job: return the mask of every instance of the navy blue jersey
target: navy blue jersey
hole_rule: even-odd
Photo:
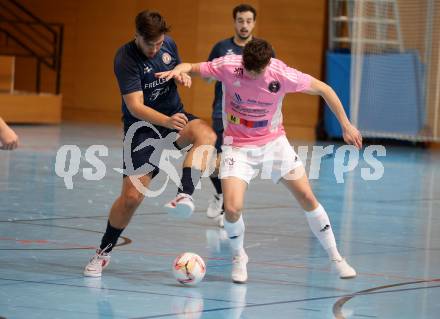
[[[242,55],[244,47],[238,45],[233,41],[233,37],[222,40],[217,43],[213,48],[208,58],[208,61],[212,61],[212,60],[229,54]],[[223,93],[222,90],[222,84],[220,81],[216,81],[215,88],[215,95],[213,103],[213,107],[212,118],[218,118],[216,119],[222,118],[222,97]],[[273,57],[275,57],[275,53],[273,53]]]
[[[159,112],[169,116],[179,112],[183,112],[183,108],[174,79],[167,82],[162,79],[155,78],[154,73],[171,70],[177,65],[181,63],[175,42],[166,35],[163,44],[159,52],[152,58],[147,58],[137,47],[134,41],[128,43],[119,48],[115,56],[114,63],[114,71],[117,78],[121,94],[123,95],[139,91],[143,91],[144,101],[145,105],[154,109]],[[124,122],[130,124],[139,120],[132,116],[122,98],[122,109]]]

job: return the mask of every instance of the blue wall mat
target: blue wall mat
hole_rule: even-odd
[[[361,93],[358,125],[361,130],[388,133],[417,135],[423,125],[424,118],[423,73],[423,67],[416,52],[397,53],[365,56],[362,77],[362,83],[363,89]],[[350,66],[351,61],[350,54],[342,53],[327,53],[327,83],[333,87],[344,105],[345,109],[349,114],[350,86]],[[337,121],[327,106],[324,114],[325,128],[330,137],[341,137],[341,131]]]
[[[335,90],[341,101],[348,116],[349,116],[350,86],[350,78],[351,56],[349,53],[339,53],[327,52],[326,57],[326,82]],[[337,120],[328,106],[326,106],[324,112],[324,124],[327,134],[331,137],[342,137],[342,132]]]

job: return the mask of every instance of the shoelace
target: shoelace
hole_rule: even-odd
[[[105,254],[108,249],[112,247],[112,245],[110,242],[107,246],[98,253],[94,255],[91,261],[94,264],[100,262],[100,257],[101,257]]]

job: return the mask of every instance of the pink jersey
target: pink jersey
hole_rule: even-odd
[[[286,133],[282,124],[282,116],[281,109],[284,96],[290,92],[300,92],[310,88],[311,76],[289,67],[280,60],[272,58],[269,65],[265,70],[264,74],[256,79],[251,78],[242,65],[242,55],[227,55],[209,62],[202,63],[200,69],[202,77],[212,77],[222,82],[223,92],[223,112],[224,138],[225,144],[242,147],[247,146],[258,146],[263,145]]]

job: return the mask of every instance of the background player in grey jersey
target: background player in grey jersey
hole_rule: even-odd
[[[208,58],[208,61],[230,54],[241,55],[244,47],[253,37],[252,33],[255,26],[257,12],[252,6],[245,4],[240,4],[234,8],[232,12],[235,32],[234,36],[223,40],[215,44]],[[217,163],[217,169],[223,142],[222,104],[222,83],[217,81],[215,85],[215,97],[213,103],[212,122],[212,126],[217,135],[217,140],[215,146],[218,154]],[[207,216],[216,220],[221,228],[223,225],[223,198],[221,182],[215,172],[210,178],[215,189],[216,193],[210,201],[207,211]]]

